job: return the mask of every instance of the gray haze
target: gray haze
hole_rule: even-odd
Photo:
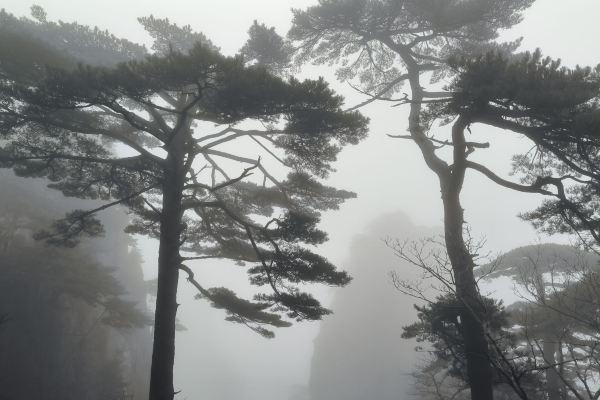
[[[417,314],[410,301],[399,293],[392,283],[389,274],[392,269],[406,281],[418,281],[422,276],[421,271],[406,261],[401,260],[391,251],[386,242],[390,238],[395,238],[402,243],[422,238],[437,237],[443,232],[442,228],[415,226],[405,214],[398,212],[384,215],[372,222],[364,232],[355,236],[350,243],[351,247],[345,265],[354,278],[352,285],[344,290],[337,291],[331,304],[334,314],[322,322],[319,333],[314,342],[314,351],[311,361],[311,374],[307,390],[310,400],[361,400],[369,398],[381,400],[413,399],[414,386],[412,374],[422,361],[423,353],[414,352],[417,341],[400,339],[403,326],[416,319]]]
[[[179,318],[187,328],[177,337],[176,386],[182,399],[286,399],[294,389],[308,386],[314,339],[318,332],[318,324],[304,324],[279,331],[276,338],[269,341],[256,336],[243,327],[223,322],[223,313],[193,299],[194,292],[182,281]],[[417,225],[441,226],[441,205],[436,178],[426,169],[414,143],[386,138],[387,133],[404,133],[406,126],[406,111],[380,104],[371,104],[362,111],[372,119],[370,138],[360,145],[343,150],[329,184],[359,193],[358,199],[350,201],[338,212],[325,215],[322,226],[330,235],[330,240],[319,251],[341,267],[351,266],[349,256],[354,236],[365,231],[365,227],[380,215],[401,210]],[[227,54],[232,54],[241,47],[246,37],[246,31],[254,19],[276,27],[281,34],[287,31],[291,18],[290,7],[303,8],[317,1],[257,0],[170,0],[109,0],[90,2],[70,0],[37,0],[37,4],[45,8],[49,18],[95,25],[136,42],[149,44],[150,40],[136,21],[136,17],[150,14],[169,18],[178,24],[187,24],[204,33]],[[522,49],[541,48],[546,55],[562,58],[566,65],[596,65],[600,60],[600,25],[596,23],[600,12],[600,0],[539,0],[526,14],[524,22],[505,34],[506,40],[525,35]],[[536,196],[510,192],[473,175],[468,175],[463,193],[466,218],[476,236],[486,236],[488,250],[498,252],[538,241],[538,234],[528,225],[515,216],[521,211],[533,208],[541,198]],[[492,148],[475,154],[474,160],[482,161],[507,175],[510,169],[510,155],[528,149],[519,137],[509,137],[475,126],[472,132],[484,141],[486,137],[495,139]],[[236,266],[212,262],[196,263],[197,273],[209,286],[225,281],[241,287],[247,282],[242,270],[238,270],[234,283],[230,273]],[[330,68],[307,68],[304,75],[325,75],[335,89],[346,96],[349,105],[363,100],[346,85],[335,81]],[[140,244],[145,260],[146,280],[155,275],[156,244],[141,238]],[[27,15],[31,4],[23,0],[0,0],[0,6],[17,15]],[[327,300],[332,298],[332,292],[321,291]],[[397,295],[400,301],[409,304],[413,301]],[[565,241],[569,238],[553,239]]]
[[[118,385],[118,379],[111,379],[111,372],[127,381],[127,391],[132,400],[142,400],[147,397],[152,346],[151,328],[145,324],[122,330],[118,325],[105,323],[104,316],[112,314],[100,302],[101,293],[110,293],[112,286],[107,279],[112,275],[124,291],[118,296],[140,312],[147,316],[147,293],[139,254],[132,239],[123,231],[126,225],[126,215],[123,211],[113,208],[101,216],[106,233],[105,237],[84,240],[74,249],[46,246],[32,239],[31,234],[59,215],[74,209],[99,206],[98,202],[64,197],[57,191],[46,187],[47,182],[41,179],[19,179],[10,170],[0,169],[0,179],[4,191],[0,203],[0,233],[4,234],[0,248],[0,265],[2,272],[0,283],[0,315],[8,316],[8,323],[0,328],[0,399],[81,398],[88,400],[104,399],[106,388]]]

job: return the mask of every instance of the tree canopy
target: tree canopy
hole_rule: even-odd
[[[220,131],[187,142],[188,180],[182,206],[203,218],[185,217],[187,242],[183,249],[210,257],[225,257],[257,263],[262,255],[272,261],[277,285],[285,279],[293,282],[323,279],[330,284],[347,282],[348,278],[321,258],[297,246],[302,242],[317,244],[326,239],[326,235],[315,228],[320,210],[336,207],[352,193],[324,187],[308,174],[326,176],[341,145],[358,142],[365,134],[365,119],[354,113],[341,113],[342,98],[334,95],[323,80],[301,82],[292,78],[289,82],[272,76],[260,66],[246,67],[240,57],[223,57],[213,49],[198,42],[186,55],[169,48],[167,55],[151,55],[144,60],[127,62],[111,68],[80,65],[70,70],[48,68],[35,87],[15,83],[2,85],[2,95],[12,100],[10,104],[4,104],[2,125],[7,141],[2,150],[6,166],[12,166],[22,176],[46,176],[54,187],[68,196],[106,200],[117,199],[131,208],[135,219],[129,231],[159,236],[158,216],[153,197],[160,193],[161,171],[166,162],[152,150],[166,145],[180,125],[204,121],[225,126]],[[269,174],[257,158],[245,158],[217,150],[218,145],[243,136],[264,140],[285,152],[285,163],[293,168],[287,179],[280,181]],[[47,240],[73,245],[78,233],[95,234],[101,230],[90,214],[76,212],[56,225],[60,232],[47,232]],[[202,36],[151,18],[141,20],[164,28],[150,31],[157,40],[157,49],[178,32],[200,40]],[[250,167],[239,177],[232,178],[214,161],[215,157],[244,162]],[[191,165],[196,155],[208,159],[207,183],[201,183]],[[140,153],[136,156],[119,157],[102,142],[123,144]],[[252,118],[271,127],[264,130],[241,130],[234,125]],[[261,170],[272,185],[241,181],[255,169]],[[252,270],[254,283],[263,284],[269,282],[261,266]],[[250,221],[251,214],[274,218],[266,228]],[[260,248],[271,243],[282,242],[277,251]],[[137,114],[138,109],[148,112],[153,118],[147,120]],[[297,316],[316,317],[309,308]],[[295,295],[290,294],[289,305],[294,307]],[[283,118],[285,125],[280,128],[274,126]],[[189,110],[187,122],[180,117]],[[256,250],[250,241],[256,235]],[[226,180],[219,183],[216,173]],[[287,210],[278,215],[276,209]]]
[[[151,16],[139,20],[155,40],[152,54],[111,65],[78,64],[68,69],[47,64],[31,79],[3,68],[0,85],[2,146],[0,150],[1,163],[23,177],[46,177],[50,186],[68,196],[106,201],[104,205],[91,210],[75,210],[37,237],[50,243],[75,246],[81,236],[101,235],[103,229],[94,214],[114,205],[126,206],[132,218],[128,231],[160,239],[159,268],[153,366],[152,400],[173,398],[172,374],[178,270],[184,270],[202,298],[227,311],[228,320],[245,324],[263,335],[273,336],[267,326],[281,327],[291,325],[282,315],[298,320],[317,320],[329,312],[309,293],[300,291],[298,283],[348,284],[350,277],[307,247],[325,242],[327,235],[316,227],[322,210],[334,209],[355,194],[325,186],[317,179],[327,177],[342,146],[358,143],[366,134],[367,119],[356,112],[342,111],[343,99],[334,93],[323,79],[301,81],[273,76],[263,65],[248,65],[243,56],[224,57],[203,35]],[[257,293],[253,301],[240,298],[229,288],[206,288],[196,279],[189,261],[222,257],[247,264],[251,284],[269,289]],[[288,177],[268,171],[273,163],[284,166]]]
[[[473,165],[476,169],[498,183],[512,189],[540,193],[550,197],[538,209],[524,214],[524,218],[533,222],[535,226],[549,233],[562,232],[576,232],[591,239],[587,244],[597,244],[599,239],[597,207],[598,179],[598,159],[600,123],[600,69],[587,67],[568,68],[561,66],[561,61],[543,57],[539,50],[533,53],[525,53],[511,56],[493,51],[482,56],[454,60],[452,64],[458,74],[450,89],[454,92],[453,97],[446,109],[452,115],[462,114],[470,121],[496,127],[524,135],[534,144],[536,150],[514,158],[514,169],[522,178],[523,185],[511,184],[482,167]]]
[[[355,107],[360,107],[375,101],[389,101],[393,105],[409,105],[408,127],[409,135],[393,135],[394,138],[412,140],[418,147],[427,166],[438,178],[442,197],[445,231],[445,244],[452,269],[456,296],[464,306],[461,310],[461,333],[466,347],[467,367],[472,399],[483,400],[493,399],[493,371],[490,363],[491,353],[484,323],[480,318],[485,312],[473,272],[475,264],[464,237],[464,213],[460,199],[467,167],[467,158],[477,148],[488,147],[484,144],[468,141],[464,134],[470,123],[466,118],[455,118],[447,139],[435,138],[425,105],[444,103],[452,96],[448,91],[439,91],[439,81],[453,72],[448,61],[452,57],[481,54],[492,48],[511,53],[519,42],[501,44],[496,41],[500,29],[505,29],[519,22],[523,11],[533,3],[529,0],[490,1],[486,0],[452,1],[322,0],[318,5],[302,10],[295,10],[293,24],[288,36],[298,47],[297,57],[300,62],[311,60],[317,64],[336,63],[339,80],[346,81],[368,98]],[[394,96],[407,82],[410,91],[402,96]],[[450,152],[442,155],[441,148],[451,148]],[[429,85],[424,84],[423,79],[429,79]]]

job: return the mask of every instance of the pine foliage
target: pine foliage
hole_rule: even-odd
[[[327,177],[342,146],[357,143],[366,136],[367,119],[356,112],[342,112],[343,99],[334,93],[323,79],[301,81],[276,77],[260,64],[249,65],[243,56],[225,57],[203,35],[151,16],[139,20],[155,40],[152,54],[110,66],[81,64],[69,69],[47,64],[35,78],[26,80],[6,69],[0,85],[1,109],[0,127],[3,140],[0,150],[0,163],[23,177],[44,177],[66,196],[106,201],[105,205],[95,210],[75,210],[36,237],[54,244],[76,245],[81,237],[103,234],[95,213],[118,203],[128,207],[132,220],[127,232],[160,238],[163,187],[173,170],[169,163],[176,142],[183,143],[184,162],[177,174],[183,180],[182,193],[182,262],[188,259],[226,258],[249,264],[250,283],[268,286],[272,293],[258,293],[255,302],[238,299],[231,290],[198,286],[201,294],[217,307],[227,309],[231,321],[246,323],[267,334],[262,325],[284,326],[276,315],[283,313],[296,320],[317,319],[328,312],[310,294],[299,291],[295,284],[306,282],[345,285],[351,279],[306,246],[325,242],[326,234],[317,228],[321,211],[333,209],[355,194],[323,185],[318,179]],[[224,146],[250,139],[257,147],[252,157],[237,155]],[[259,154],[287,167],[287,179],[272,175]],[[118,156],[118,146],[127,147],[135,156]],[[258,172],[262,179],[252,179]]]

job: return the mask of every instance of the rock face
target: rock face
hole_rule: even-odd
[[[320,333],[315,340],[309,388],[310,400],[360,400],[371,399],[382,400],[415,399],[412,373],[418,364],[420,356],[415,350],[416,342],[401,338],[402,327],[417,319],[413,305],[416,300],[400,293],[393,285],[389,273],[394,271],[405,280],[419,280],[420,274],[417,269],[395,256],[393,250],[383,242],[387,238],[410,241],[439,235],[440,229],[415,226],[402,212],[383,216],[374,222],[364,234],[357,235],[351,243],[348,261],[343,266],[354,278],[350,286],[337,292],[332,303],[333,315],[322,321]]]

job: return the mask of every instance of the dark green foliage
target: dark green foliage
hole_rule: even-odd
[[[460,313],[464,306],[453,294],[438,297],[436,301],[424,306],[416,306],[419,321],[404,328],[402,338],[416,338],[418,342],[430,343],[433,347],[432,351],[435,357],[447,364],[452,375],[458,377],[464,381],[468,381],[466,373],[466,358],[463,339],[461,333]],[[513,340],[507,330],[509,326],[507,314],[502,303],[490,298],[483,298],[485,313],[479,316],[488,329],[488,334],[493,336],[499,342],[503,342],[504,347]],[[495,377],[498,382],[502,381],[502,377]]]
[[[288,83],[271,75],[261,67],[245,67],[241,58],[226,58],[205,47],[198,45],[187,54],[172,53],[165,57],[153,56],[144,61],[122,64],[114,69],[95,68],[83,66],[71,71],[51,70],[37,87],[3,86],[0,94],[10,98],[19,99],[30,107],[6,110],[9,114],[29,116],[16,123],[36,122],[41,121],[78,132],[85,127],[95,129],[95,133],[112,137],[107,128],[116,128],[129,136],[131,128],[100,113],[77,109],[85,104],[115,108],[119,99],[134,99],[142,106],[153,106],[151,97],[161,91],[179,91],[191,84],[201,94],[195,104],[198,108],[196,118],[220,124],[231,124],[251,118],[270,123],[275,122],[282,116],[287,123],[274,143],[288,154],[288,161],[301,168],[324,176],[330,169],[329,164],[340,149],[333,141],[341,145],[355,144],[366,135],[365,124],[366,120],[356,113],[340,113],[342,98],[334,95],[323,80],[301,82],[293,79]],[[84,138],[75,138],[77,144],[92,148],[80,156],[107,152],[97,147],[97,142]],[[156,126],[135,126],[142,136],[150,134],[164,139],[164,135]],[[69,121],[60,123],[66,116]]]
[[[554,135],[563,137],[596,134],[598,129],[593,122],[597,113],[594,102],[600,89],[600,69],[578,67],[571,69],[561,66],[560,60],[554,60],[544,57],[538,49],[533,53],[524,53],[510,56],[504,53],[490,52],[477,57],[459,58],[451,61],[451,66],[458,72],[458,77],[449,88],[454,94],[450,110],[456,113],[469,112],[476,116],[500,116],[516,121],[526,127],[536,127],[540,131],[544,130],[548,140]]]
[[[315,245],[323,243],[327,240],[327,235],[325,232],[321,231],[316,228],[316,223],[318,223],[318,216],[314,215],[304,214],[291,210],[284,215],[282,219],[278,221],[278,228],[279,234],[275,234],[274,236],[278,236],[291,243],[298,241],[302,241],[309,244]]]
[[[457,54],[471,53],[493,45],[491,41],[497,38],[497,31],[511,26],[520,21],[522,11],[532,4],[533,0],[504,0],[500,1],[482,0],[459,1],[385,0],[321,0],[319,4],[304,10],[294,10],[293,25],[289,33],[290,39],[301,44],[299,55],[300,61],[310,59],[319,64],[339,62],[338,76],[342,81],[357,78],[363,90],[382,98],[390,98],[394,92],[398,92],[406,78],[404,74],[402,57],[411,56],[427,70],[436,70],[432,78],[437,81],[445,74],[447,57]]]
[[[42,239],[51,244],[69,247],[75,247],[79,242],[79,238],[84,236],[93,237],[102,235],[104,231],[103,227],[100,221],[94,218],[84,216],[86,212],[82,210],[78,210],[68,213],[64,219],[53,222],[51,230],[42,229],[34,234],[34,238],[38,240]]]
[[[0,10],[0,35],[9,34],[20,37],[24,41],[39,41],[39,47],[42,52],[41,56],[47,52],[57,52],[77,61],[97,65],[110,65],[136,58],[142,58],[146,52],[144,47],[113,35],[96,27],[92,28],[75,23],[57,22],[48,21],[44,10],[38,6],[32,6],[32,16],[36,19],[18,18],[8,13],[4,9]],[[1,56],[3,60],[10,60]]]
[[[258,295],[256,300],[269,302],[270,303],[278,301],[280,305],[279,311],[287,311],[287,316],[298,321],[307,320],[320,320],[322,317],[331,313],[331,311],[322,307],[319,302],[311,294],[297,291],[289,291],[291,292],[268,295]]]
[[[290,44],[277,34],[274,28],[268,28],[265,24],[260,24],[255,20],[253,24],[248,31],[249,38],[240,51],[240,52],[248,61],[265,67],[272,72],[282,74],[287,72],[291,67],[293,50]]]
[[[214,50],[220,50],[202,33],[193,31],[190,25],[180,27],[170,22],[168,18],[160,19],[152,16],[138,18],[139,22],[154,40],[152,47],[156,54],[165,55],[173,51],[180,52],[187,52],[199,43]]]
[[[269,325],[273,327],[289,327],[292,323],[285,321],[278,315],[267,311],[271,306],[271,302],[251,302],[240,298],[232,291],[226,288],[221,287],[208,289],[205,293],[197,295],[198,298],[207,298],[213,307],[226,310],[227,315],[226,320],[233,322],[246,324],[250,321],[254,324],[248,326],[262,336],[270,338],[274,337],[274,333],[270,330],[263,327],[262,325]]]
[[[223,57],[203,35],[151,16],[139,20],[155,39],[154,54],[109,66],[80,65],[68,70],[57,67],[44,68],[38,78],[26,84],[14,74],[0,83],[0,96],[8,100],[1,104],[0,124],[4,140],[0,150],[0,164],[26,177],[45,177],[66,196],[109,201],[95,210],[74,212],[55,224],[54,229],[38,234],[52,243],[75,245],[82,234],[93,235],[103,232],[94,213],[119,203],[128,207],[133,220],[127,231],[161,238],[161,215],[169,206],[179,209],[182,229],[181,262],[189,258],[226,258],[250,264],[251,283],[268,283],[273,295],[258,294],[257,304],[238,298],[224,288],[205,289],[191,276],[201,293],[217,307],[228,310],[229,320],[250,325],[261,333],[268,334],[263,325],[286,326],[277,314],[284,313],[296,319],[317,319],[328,312],[312,296],[299,292],[294,284],[305,282],[345,285],[350,278],[304,246],[322,243],[327,235],[316,228],[322,210],[334,209],[355,194],[321,185],[313,176],[324,177],[332,170],[331,164],[342,147],[365,138],[367,119],[356,112],[342,112],[343,99],[334,93],[322,79],[302,81],[275,77],[263,65],[248,66],[243,56]],[[258,157],[241,156],[220,149],[220,145],[249,138],[260,145],[255,154],[267,153],[288,168],[288,178],[281,181],[269,173]],[[182,195],[181,203],[165,205],[163,196],[175,170],[183,184],[173,192]],[[115,143],[137,154],[120,158],[115,152]],[[206,124],[221,125],[220,131],[206,133]],[[240,129],[250,124],[265,129]],[[248,179],[255,173],[261,174],[263,179]]]
[[[486,339],[490,344],[489,362],[493,367],[493,376],[494,392],[499,396],[509,396],[506,398],[520,398],[519,393],[530,399],[542,399],[543,374],[544,370],[528,353],[530,347],[522,339],[512,326],[519,320],[513,315],[514,307],[505,308],[500,301],[483,297],[485,313],[478,316],[486,327]],[[425,383],[441,372],[462,382],[468,382],[467,363],[460,315],[461,309],[465,306],[452,294],[437,297],[437,300],[424,306],[415,306],[418,312],[418,322],[405,327],[402,338],[415,338],[426,345],[418,349],[429,351],[433,358],[416,376]],[[442,392],[451,389],[443,378],[439,388]]]
[[[524,218],[531,221],[537,228],[550,233],[576,232],[591,239],[588,244],[598,243],[600,238],[600,223],[597,217],[597,208],[599,188],[600,110],[600,69],[585,67],[567,68],[561,66],[560,61],[542,57],[540,51],[512,56],[495,52],[472,58],[454,59],[453,65],[459,75],[450,88],[454,93],[452,101],[442,112],[449,116],[460,114],[469,120],[509,130],[524,135],[535,144],[537,151],[514,157],[514,169],[529,186],[514,187],[518,190],[542,193],[550,197],[536,210],[523,214]]]
[[[260,285],[264,285],[268,284],[272,281],[278,282],[284,280],[294,283],[307,282],[319,282],[332,285],[345,284],[349,283],[350,279],[344,272],[336,271],[335,267],[324,258],[305,249],[297,246],[286,246],[275,253],[272,258],[273,262],[268,271],[260,267],[253,267],[249,271],[252,275],[251,279],[254,284]]]

